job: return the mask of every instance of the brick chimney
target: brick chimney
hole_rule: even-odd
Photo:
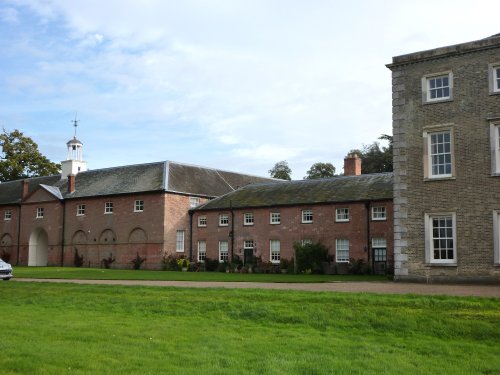
[[[29,192],[29,181],[27,180],[23,180],[22,183],[22,194],[21,198],[24,199],[28,196]]]
[[[69,174],[68,177],[68,193],[70,193],[74,192],[76,188],[75,185],[75,175],[73,174]]]
[[[344,175],[347,176],[354,176],[361,175],[361,160],[356,153],[351,153],[347,155],[347,156],[344,160]]]

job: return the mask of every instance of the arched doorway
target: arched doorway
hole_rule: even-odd
[[[29,251],[28,266],[47,266],[48,262],[48,236],[45,230],[38,228],[31,233],[29,241]]]

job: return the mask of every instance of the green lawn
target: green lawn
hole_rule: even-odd
[[[278,282],[301,283],[309,283],[339,281],[386,281],[389,279],[385,276],[339,275],[325,275],[261,274],[228,273],[216,272],[185,272],[163,271],[133,270],[102,269],[96,268],[54,267],[30,267],[16,266],[14,269],[14,276],[22,278],[48,278],[71,279],[95,279],[106,280],[110,279],[121,280],[163,280],[186,281],[220,281],[243,282]]]
[[[500,299],[332,293],[313,293],[289,291],[205,289],[150,287],[29,283],[0,282],[1,305],[0,373],[6,374],[272,374],[500,374]]]

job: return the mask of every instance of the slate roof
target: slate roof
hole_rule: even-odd
[[[21,198],[23,186],[22,180],[16,180],[12,181],[0,183],[0,204],[16,204],[21,202]],[[37,189],[41,184],[48,185],[53,185],[60,180],[60,175],[56,175],[54,176],[50,176],[30,178],[29,180],[29,187],[28,192],[31,193]]]
[[[212,200],[192,210],[195,211],[227,209],[231,207],[236,208],[267,207],[273,206],[300,205],[322,203],[351,202],[372,200],[384,200],[393,198],[393,173],[388,173],[354,176],[341,176],[327,179],[292,181],[278,184],[274,183],[258,183],[245,186],[235,191]]]
[[[61,179],[60,175],[33,178],[29,179],[29,192],[32,192],[41,185],[55,196],[65,198],[80,198],[85,197],[163,191],[210,197],[220,196],[249,183],[269,181],[279,182],[279,180],[248,175],[215,169],[189,165],[167,161],[93,170],[78,173],[75,178],[76,191],[68,194],[68,179]],[[22,188],[22,180],[0,183],[0,204],[14,204],[21,202]]]

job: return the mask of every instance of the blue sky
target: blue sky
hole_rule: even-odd
[[[65,142],[73,136],[72,121],[77,111],[79,120],[78,137],[84,144],[84,158],[91,169],[164,160],[170,160],[265,176],[276,161],[287,160],[296,179],[301,179],[314,162],[331,162],[342,173],[343,158],[349,150],[371,143],[384,133],[391,134],[391,75],[385,66],[394,56],[483,38],[500,32],[498,20],[500,1],[413,1],[253,0],[174,1],[164,0],[81,0],[0,0],[0,125],[8,130],[19,129],[36,141],[44,154],[55,162],[66,158]]]

